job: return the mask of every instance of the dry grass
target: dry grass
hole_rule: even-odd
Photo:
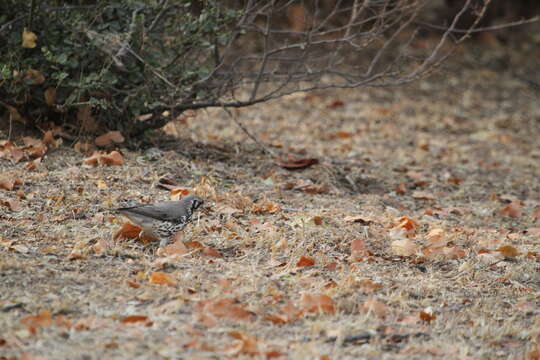
[[[540,142],[540,107],[535,92],[509,75],[454,61],[450,66],[458,69],[408,87],[324,92],[294,96],[239,111],[238,116],[261,140],[278,151],[321,159],[321,163],[304,170],[291,171],[278,167],[219,111],[202,112],[178,126],[179,138],[148,138],[140,149],[120,148],[126,161],[122,166],[81,167],[84,156],[65,146],[52,150],[34,172],[25,170],[24,165],[1,161],[1,172],[23,179],[20,212],[0,206],[0,359],[181,358],[281,358],[384,359],[520,359],[535,356],[540,333],[539,292]],[[168,199],[169,193],[155,186],[163,175],[206,197],[209,207],[182,235],[192,246],[167,258],[157,256],[152,248],[134,240],[110,241],[120,223],[107,211],[126,199],[147,202]],[[437,228],[449,252],[430,253],[429,233]],[[397,217],[412,218],[418,225],[407,235],[396,229]],[[0,201],[16,198],[16,191],[0,190]],[[157,273],[165,273],[169,285],[152,283]],[[518,255],[495,250],[507,245],[518,251]],[[310,181],[323,193],[309,194]],[[360,216],[365,222],[349,222],[347,216]],[[313,266],[297,266],[301,256]],[[405,241],[406,249],[396,248],[396,241]],[[359,246],[351,257],[352,240]]]

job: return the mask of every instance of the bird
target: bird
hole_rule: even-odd
[[[167,245],[172,237],[189,223],[193,214],[200,206],[204,204],[204,200],[196,195],[189,195],[177,201],[167,201],[150,204],[138,204],[133,206],[118,208],[115,211],[125,216],[132,222],[142,228],[140,236],[144,234],[152,236],[160,241],[159,247],[161,248]]]

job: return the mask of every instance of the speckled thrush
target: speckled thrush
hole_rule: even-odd
[[[166,246],[172,237],[189,223],[193,214],[204,202],[201,198],[195,195],[189,195],[178,201],[168,201],[151,204],[138,204],[134,206],[119,208],[115,210],[125,216],[135,224],[141,227],[144,233],[160,240],[159,248]]]

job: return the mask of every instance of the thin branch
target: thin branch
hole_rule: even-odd
[[[475,33],[482,32],[495,31],[522,25],[536,22],[540,20],[540,16],[536,16],[531,18],[502,24],[472,29],[454,29],[450,32],[457,33]],[[448,31],[449,29],[448,27],[437,25],[432,24],[420,21],[415,21],[415,24],[427,27],[433,29],[437,30]]]
[[[258,140],[256,136],[253,135],[241,121],[237,118],[236,114],[234,114],[225,106],[221,108],[229,115],[229,116],[239,127],[242,131],[260,147],[265,153],[269,154],[274,157],[276,157],[277,156],[275,152],[270,149],[260,141]]]

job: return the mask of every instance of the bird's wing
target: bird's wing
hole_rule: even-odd
[[[151,218],[158,220],[167,221],[173,221],[186,214],[182,211],[180,211],[179,205],[180,201],[168,201],[164,202],[155,204],[142,204],[130,207],[118,208],[116,211],[127,214],[135,214]]]

